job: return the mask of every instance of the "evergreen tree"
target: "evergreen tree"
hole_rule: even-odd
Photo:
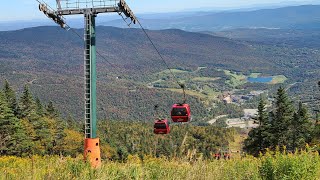
[[[71,113],[68,113],[68,115],[66,119],[66,123],[65,121],[66,125],[66,128],[70,129],[74,129],[75,131],[75,129],[79,130],[77,126],[78,125],[75,120]]]
[[[320,145],[320,117],[319,104],[318,107],[316,111],[316,120],[315,125],[313,129],[312,136],[313,137],[312,142],[313,144],[317,144]],[[319,92],[320,90],[320,82],[319,80],[318,84]],[[318,150],[320,153],[320,148],[318,145]]]
[[[36,98],[35,102],[36,106],[36,111],[39,116],[43,116],[44,114],[44,109],[42,104],[39,98]]]
[[[277,146],[281,148],[286,145],[289,144],[289,138],[288,138],[290,135],[289,131],[289,127],[291,124],[293,117],[293,109],[292,104],[289,99],[286,93],[284,88],[280,87],[277,92],[275,112],[273,118],[271,122],[271,133],[273,137],[271,141],[271,145],[275,150],[276,146]]]
[[[272,138],[271,129],[270,130],[271,126],[269,119],[269,114],[266,109],[266,104],[265,100],[261,98],[261,99],[258,106],[258,113],[259,131],[260,131],[259,134],[261,140],[259,145],[260,147],[260,151],[262,152],[267,148],[270,146],[270,142]]]
[[[27,119],[22,119],[20,120],[23,128],[24,133],[25,133],[27,138],[26,139],[23,143],[25,144],[27,148],[23,151],[26,155],[28,153],[30,155],[35,153],[35,142],[36,134],[33,126],[31,122]]]
[[[317,122],[314,127],[312,133],[312,144],[320,145],[320,123],[318,122]],[[319,153],[320,151],[320,147],[318,147],[319,149]]]
[[[23,156],[29,156],[32,151],[33,146],[32,139],[28,136],[25,128],[21,120],[19,120],[19,122],[16,126],[16,131],[13,137],[16,141],[17,144],[16,145],[13,149],[14,155]]]
[[[260,130],[259,128],[255,128],[249,131],[251,132],[248,133],[248,137],[249,138],[245,139],[244,144],[245,145],[244,148],[245,151],[250,154],[256,156],[259,154],[261,147],[260,149],[262,139],[260,137]]]
[[[292,145],[293,151],[297,148],[304,148],[307,142],[308,144],[311,140],[311,123],[309,120],[307,109],[305,108],[301,102],[299,104],[298,110],[293,116],[293,120],[290,127],[291,127],[291,132],[292,132],[291,136],[292,140]]]
[[[17,103],[16,94],[15,92],[11,87],[8,81],[6,80],[5,79],[4,87],[3,91],[6,98],[6,100],[10,109],[11,109],[15,116],[16,114],[17,116],[18,111],[18,107]]]
[[[45,117],[37,117],[39,118],[32,119],[31,123],[32,123],[34,130],[36,135],[34,140],[36,145],[35,150],[36,153],[39,154],[43,155],[49,152],[47,151],[51,149],[52,149],[53,135],[53,134],[51,131],[49,124],[49,120]]]
[[[257,122],[260,126],[254,129],[253,129],[249,132],[248,137],[245,141],[245,149],[247,152],[256,156],[260,153],[258,152],[264,152],[264,150],[270,146],[271,133],[270,132],[270,125],[269,118],[268,114],[266,110],[266,103],[265,101],[262,97],[259,102],[258,109],[258,113]]]
[[[26,144],[24,144],[24,140],[27,139],[26,135],[24,131],[21,122],[14,115],[12,111],[7,102],[5,95],[0,90],[0,154],[5,155],[22,155],[23,152],[28,149]]]
[[[54,106],[52,101],[50,101],[46,107],[46,115],[51,118],[55,118],[59,117],[59,113],[58,112]]]
[[[25,84],[23,94],[21,98],[20,97],[19,110],[19,116],[22,118],[37,118],[33,116],[35,116],[37,115],[35,106],[35,102],[34,101],[31,93],[28,86],[26,85]]]
[[[59,119],[57,120],[56,120],[54,133],[53,148],[55,154],[62,154],[63,150],[62,148],[65,144],[64,139],[66,136],[65,129],[66,131],[66,122],[60,119]]]
[[[42,106],[40,100],[36,103],[33,98],[33,96],[30,91],[28,86],[26,84],[24,87],[24,91],[19,103],[20,107],[20,114],[19,112],[20,117],[27,120],[24,124],[31,139],[32,137],[33,145],[33,153],[45,155],[48,151],[48,149],[52,149],[53,135],[50,130],[48,121],[45,117],[41,116],[42,112],[41,107]]]

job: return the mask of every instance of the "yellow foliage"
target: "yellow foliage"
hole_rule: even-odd
[[[83,158],[80,154],[77,158],[53,156],[33,156],[29,158],[22,158],[9,156],[7,157],[0,157],[0,179],[92,179],[169,179],[186,179],[190,180],[207,179],[223,180],[228,179],[303,179],[317,179],[320,174],[320,158],[318,153],[304,151],[299,153],[286,155],[278,152],[276,153],[267,152],[267,155],[257,158],[250,156],[239,159],[204,161],[195,161],[191,163],[182,159],[170,160],[163,158],[156,158],[149,156],[145,156],[142,164],[138,156],[129,156],[127,163],[123,163],[104,161],[100,169],[93,169],[83,161]]]
[[[104,145],[101,145],[100,143],[101,157],[103,159],[111,159],[111,157],[117,153],[116,150],[109,145],[108,144]]]
[[[66,138],[65,136],[64,141],[62,149],[63,149],[68,153],[66,154],[71,154],[73,155],[79,152],[83,152],[81,150],[83,149],[84,139],[83,134],[80,133],[76,131],[67,129],[63,132],[66,134]],[[83,147],[81,148],[79,150],[79,147]]]
[[[138,155],[129,155],[128,158],[127,162],[130,163],[135,164],[133,163],[140,164],[141,164],[141,161]]]
[[[29,137],[34,138],[36,135],[36,133],[33,126],[29,121],[28,119],[22,119],[21,121],[22,125],[26,131],[26,133]]]

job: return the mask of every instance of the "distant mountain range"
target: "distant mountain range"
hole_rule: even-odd
[[[179,29],[187,31],[192,31],[196,32],[201,31],[220,31],[241,28],[249,28],[253,29],[257,28],[276,29],[320,29],[320,5],[308,5],[285,7],[277,8],[269,5],[267,9],[262,9],[256,10],[256,8],[251,8],[234,10],[220,11],[215,10],[197,9],[190,11],[171,13],[145,14],[137,15],[140,19],[145,28],[154,30],[167,29]],[[30,27],[49,25],[53,25],[53,22],[49,20],[36,21],[0,22],[0,31],[15,30]],[[126,26],[122,19],[116,15],[108,16],[100,15],[97,21],[97,25],[121,27],[126,27]],[[71,27],[78,28],[83,28],[83,18],[69,18],[68,23]]]
[[[254,29],[258,28],[275,29],[320,29],[320,5],[304,5],[302,6],[287,7],[275,9],[267,9],[251,11],[227,12],[216,12],[210,13],[208,12],[204,14],[200,13],[187,17],[173,17],[169,19],[143,19],[141,20],[145,27],[149,29],[167,29],[174,28],[189,31],[218,31],[242,28],[249,28]],[[118,27],[125,27],[121,21],[113,20],[114,21],[105,22],[100,25],[106,24]]]
[[[243,41],[251,42],[255,42],[261,44],[270,45],[285,46],[293,48],[309,48],[318,49],[320,46],[320,30],[302,29],[298,30],[290,29],[291,30],[285,29],[266,29],[262,28],[260,29],[235,29],[226,31],[214,32],[203,32],[211,35],[220,36]]]

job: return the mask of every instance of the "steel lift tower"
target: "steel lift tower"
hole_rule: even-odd
[[[47,17],[51,19],[65,29],[69,28],[63,16],[72,15],[84,15],[85,22],[84,23],[84,68],[85,90],[84,94],[85,106],[85,147],[84,152],[85,160],[89,160],[93,167],[99,167],[101,163],[100,154],[100,144],[97,135],[96,91],[97,72],[96,71],[96,32],[95,19],[98,13],[118,13],[120,16],[122,12],[126,17],[131,19],[131,22],[136,23],[136,17],[124,0],[56,0],[57,6],[57,10],[54,10],[45,3],[40,3],[39,8]]]

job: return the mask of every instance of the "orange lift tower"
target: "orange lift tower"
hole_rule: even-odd
[[[101,13],[118,13],[119,15],[123,14],[135,24],[137,20],[134,14],[124,0],[56,0],[57,10],[53,10],[50,6],[41,0],[37,0],[39,3],[39,10],[43,12],[48,17],[65,29],[71,28],[66,23],[64,16],[71,15],[84,15],[85,22],[84,33],[84,84],[85,92],[84,90],[85,112],[85,130],[84,153],[85,160],[89,161],[93,168],[99,167],[101,163],[99,138],[97,136],[96,90],[97,73],[96,72],[96,36],[95,17]]]

